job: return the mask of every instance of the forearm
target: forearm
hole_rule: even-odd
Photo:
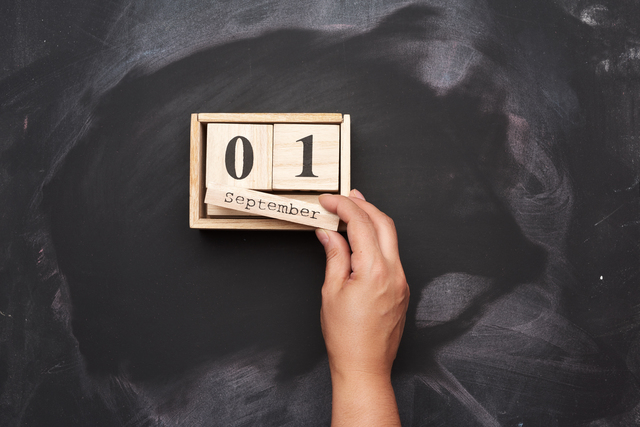
[[[332,427],[341,427],[364,426],[372,427],[379,426],[401,426],[395,396],[389,377],[371,375],[364,373],[353,373],[346,375],[342,375],[332,372],[333,395],[332,400]]]

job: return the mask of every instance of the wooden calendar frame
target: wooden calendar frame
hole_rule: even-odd
[[[244,217],[222,216],[214,217],[207,215],[207,208],[204,201],[206,190],[205,176],[206,160],[206,131],[208,123],[232,123],[265,124],[287,123],[296,124],[336,124],[340,126],[340,137],[339,194],[347,196],[351,190],[350,173],[350,118],[349,114],[331,113],[193,113],[191,117],[190,142],[190,186],[189,209],[189,224],[191,228],[202,229],[244,229],[267,230],[313,230],[313,227],[264,217]]]

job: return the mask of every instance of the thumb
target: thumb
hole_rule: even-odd
[[[329,231],[322,229],[316,229],[316,235],[318,239],[323,245],[325,250],[327,262],[325,276],[325,286],[341,286],[349,277],[351,273],[351,252],[348,244],[342,235],[334,231]]]

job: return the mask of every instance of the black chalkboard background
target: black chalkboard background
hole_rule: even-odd
[[[325,255],[312,232],[201,231],[188,229],[189,120],[191,112],[339,112],[352,114],[352,185],[395,219],[412,296],[408,321],[393,379],[404,426],[640,426],[640,208],[640,4],[632,0],[616,2],[459,0],[442,2],[234,1],[24,1],[4,4],[0,16],[0,133],[0,424],[8,426],[321,426],[330,421],[330,379],[318,320]]]

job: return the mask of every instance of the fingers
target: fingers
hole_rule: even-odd
[[[320,202],[327,210],[337,213],[347,225],[347,231],[354,254],[359,250],[365,250],[372,247],[377,247],[386,259],[395,259],[399,257],[395,225],[391,219],[371,204],[366,201],[360,192],[354,189],[348,199],[341,196],[320,196]]]
[[[350,257],[351,253],[349,246],[345,239],[338,233],[334,231],[329,231],[322,229],[317,229],[316,234],[317,238],[322,244],[325,250],[326,256],[325,287],[331,288],[342,284],[349,278],[351,271]]]
[[[349,197],[357,198],[362,200],[366,200],[365,198],[360,191],[356,189],[352,189],[350,192]]]
[[[373,249],[378,249],[377,233],[373,224],[367,213],[357,206],[352,199],[336,195],[322,195],[319,200],[323,207],[331,212],[337,213],[340,218],[347,224],[347,233],[352,251],[357,256],[363,253],[369,252]]]

